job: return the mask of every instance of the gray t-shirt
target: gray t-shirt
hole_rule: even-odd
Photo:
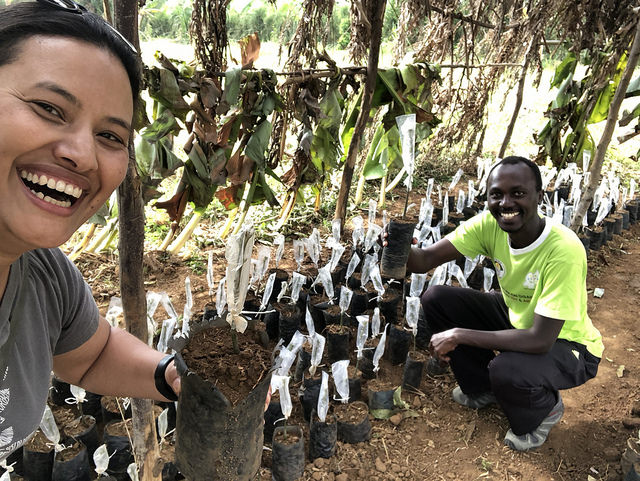
[[[39,249],[26,253],[11,265],[7,286],[0,302],[0,459],[4,458],[26,441],[39,425],[47,399],[53,356],[67,352],[80,346],[96,332],[99,319],[99,313],[89,287],[78,270],[59,249]]]

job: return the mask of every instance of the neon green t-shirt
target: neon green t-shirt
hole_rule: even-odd
[[[481,253],[493,260],[503,297],[508,308],[510,322],[515,328],[526,329],[532,326],[535,313],[544,316],[564,321],[559,338],[583,344],[594,356],[601,357],[604,349],[600,333],[593,325],[587,313],[586,275],[587,271],[586,255],[583,245],[573,231],[547,217],[544,231],[532,244],[524,248],[516,249],[510,246],[508,234],[501,229],[488,210],[464,223],[446,237],[461,254],[472,258]]]

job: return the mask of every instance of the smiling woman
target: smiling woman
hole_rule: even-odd
[[[174,364],[126,332],[110,326],[99,314],[89,288],[78,271],[57,247],[68,239],[107,199],[122,181],[127,169],[132,117],[140,83],[140,67],[136,51],[108,23],[69,0],[39,0],[0,8],[0,393],[0,460],[21,445],[38,426],[45,406],[52,369],[58,378],[97,393],[175,401],[180,387]]]

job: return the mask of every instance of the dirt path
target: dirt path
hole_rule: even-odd
[[[422,386],[423,394],[408,398],[417,417],[408,417],[396,425],[389,421],[373,421],[372,440],[368,443],[353,445],[339,444],[336,456],[330,460],[321,460],[307,465],[303,479],[316,480],[452,480],[557,481],[621,480],[620,457],[627,438],[638,433],[624,427],[622,421],[629,417],[632,404],[640,398],[640,357],[640,334],[637,329],[640,291],[640,224],[636,224],[598,251],[589,253],[589,314],[603,335],[606,349],[597,377],[581,387],[562,392],[566,410],[563,420],[552,431],[546,444],[532,453],[517,453],[501,444],[509,424],[498,407],[476,412],[455,404],[449,395],[455,383],[451,374],[426,379]],[[167,291],[180,313],[184,302],[184,278],[189,275],[193,286],[195,307],[201,309],[208,299],[205,275],[196,275],[178,260],[149,255],[147,267],[148,288],[157,291]],[[106,268],[96,275],[97,259],[83,258],[79,265],[92,285],[101,308],[105,309],[117,283]],[[271,480],[270,470],[266,467],[261,470],[261,480]],[[599,287],[605,290],[602,298],[593,297],[592,290]],[[224,264],[223,253],[217,254],[218,267]],[[268,450],[263,465],[269,465]]]

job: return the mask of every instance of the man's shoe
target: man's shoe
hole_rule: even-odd
[[[452,392],[452,396],[455,402],[468,408],[477,409],[483,408],[491,404],[496,404],[497,402],[495,395],[490,391],[474,395],[468,395],[462,392],[461,387],[456,386]]]
[[[564,405],[559,393],[558,396],[558,401],[547,416],[536,429],[529,433],[522,435],[515,435],[510,428],[504,439],[504,444],[515,450],[522,451],[527,451],[539,447],[545,442],[552,427],[560,421],[564,412]]]

